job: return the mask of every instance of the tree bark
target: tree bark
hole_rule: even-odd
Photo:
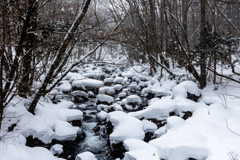
[[[200,80],[199,78],[200,87],[202,90],[205,86],[206,88],[206,79],[207,75],[206,68],[206,54],[208,53],[204,52],[201,52],[200,55]],[[206,28],[206,3],[205,1],[207,0],[201,0],[201,32],[204,28],[205,26]]]
[[[74,34],[74,33],[77,29],[79,25],[82,21],[88,9],[91,0],[84,0],[82,5],[76,18],[68,32],[64,38],[60,47],[58,50],[58,51],[57,55],[50,68],[41,86],[35,95],[30,105],[29,109],[28,109],[30,113],[34,114],[35,108],[41,96],[45,96],[47,92],[47,85],[51,83],[52,79],[52,75],[57,74],[55,73],[54,73],[61,63],[64,57],[64,54],[73,38]]]

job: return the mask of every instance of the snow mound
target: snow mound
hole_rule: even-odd
[[[135,76],[135,73],[131,72],[133,71],[129,71],[125,73],[124,71],[122,74],[123,77],[131,78]]]
[[[155,132],[157,129],[157,125],[154,123],[150,121],[143,119],[142,121],[144,126],[144,130],[145,134],[147,132]]]
[[[104,86],[100,88],[99,89],[99,94],[103,94],[112,95],[116,92],[115,91],[113,87]]]
[[[108,111],[111,107],[111,106],[103,104],[99,104],[97,107],[98,112],[99,111],[103,111],[103,110],[107,112],[108,112]]]
[[[131,95],[126,98],[127,99],[126,103],[129,104],[130,103],[134,103],[141,104],[142,102],[141,98],[139,96],[135,95]]]
[[[183,82],[182,82],[176,86],[172,89],[173,97],[175,98],[180,97],[187,98],[187,93],[188,93],[192,94],[196,96],[200,96],[201,92],[201,91],[195,83],[191,81],[185,81]]]
[[[55,138],[60,141],[72,141],[76,139],[77,135],[77,133],[78,127],[73,127],[70,123],[63,121],[58,121],[57,123],[56,121],[55,128]]]
[[[143,130],[143,123],[139,120],[126,114],[126,113],[119,111],[115,111],[108,114],[108,120],[111,121],[112,125],[114,126],[114,130],[113,131],[110,135],[109,137],[110,141],[111,144],[116,143],[118,143],[130,138],[133,138],[143,140],[145,136],[145,134]]]
[[[135,112],[127,113],[131,116],[135,117],[139,119],[143,118],[148,119],[152,118],[156,119],[160,119],[160,120],[169,116],[169,113],[175,110],[176,103],[175,102],[175,101],[169,98],[165,98],[156,101],[149,106],[149,107],[144,110],[139,111]]]
[[[145,142],[137,139],[128,139],[123,142],[123,145],[128,152],[125,153],[125,155],[124,160],[159,160],[155,155],[154,157],[155,151],[156,149],[152,146]]]
[[[50,151],[42,147],[28,147],[24,145],[20,144],[17,145],[13,143],[8,143],[0,142],[0,150],[1,160],[31,160],[35,159],[40,160],[63,160],[65,159],[54,157],[53,155]]]
[[[118,84],[117,84],[113,86],[113,88],[115,91],[119,91],[123,88],[122,85]]]
[[[105,103],[103,102],[110,104],[114,101],[114,98],[108,95],[102,94],[98,94],[97,96],[97,100],[95,100],[99,103]]]
[[[114,79],[114,83],[117,84],[125,85],[126,82],[124,78],[122,77],[117,77]]]
[[[97,160],[93,153],[87,151],[82,153],[81,153],[76,156],[75,160]]]
[[[178,127],[185,124],[185,121],[180,117],[176,116],[172,116],[168,118],[167,121],[167,125],[168,129],[175,127]]]
[[[61,155],[59,154],[63,153],[63,145],[59,144],[57,144],[53,145],[50,149],[50,152],[54,155]]]
[[[63,92],[70,92],[72,87],[70,83],[67,81],[62,81],[58,84],[61,84],[56,88],[60,88]]]
[[[84,79],[80,80],[76,80],[72,82],[72,87],[74,87],[81,88],[85,90],[87,88],[99,88],[103,86],[104,85],[102,81],[97,80],[93,79]]]
[[[126,92],[120,92],[118,96],[118,98],[126,98],[127,94]]]
[[[104,111],[102,111],[97,114],[97,119],[101,121],[104,121],[107,117],[108,115],[109,114]]]
[[[182,130],[177,131],[175,130],[169,130],[168,132],[159,138],[151,141],[148,143],[156,147],[158,155],[160,156],[160,159],[177,160],[185,160],[189,158],[200,159],[205,159],[209,156],[209,151],[207,145],[206,146],[207,139],[206,137],[196,132],[190,131],[188,130],[183,132]]]

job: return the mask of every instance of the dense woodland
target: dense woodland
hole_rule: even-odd
[[[239,78],[240,72],[234,65],[239,62],[239,58],[240,10],[240,0],[4,0],[0,2],[0,47],[1,58],[0,73],[0,123],[4,115],[3,111],[16,95],[29,99],[29,110],[33,115],[36,106],[41,96],[44,96],[54,88],[73,67],[88,61],[103,61],[104,51],[111,55],[118,54],[129,57],[130,63],[150,64],[149,74],[154,75],[160,67],[162,71],[168,72],[171,78],[178,78],[172,71],[175,68],[181,68],[186,70],[191,78],[200,83],[200,88],[204,88],[208,79],[216,83],[220,83],[218,77],[225,78],[240,83]],[[231,68],[233,76],[227,76],[217,70],[217,66],[226,66]]]

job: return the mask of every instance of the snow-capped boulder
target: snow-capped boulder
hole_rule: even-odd
[[[157,129],[157,125],[154,123],[145,119],[142,120],[144,126],[144,130],[145,134],[147,132],[155,132]]]
[[[127,97],[126,100],[125,109],[130,110],[138,110],[139,109],[141,104],[142,104],[142,101],[140,97],[136,95],[131,95]]]
[[[156,97],[160,98],[165,96],[169,96],[169,89],[165,87],[160,87],[157,91],[155,95]]]
[[[79,89],[79,90],[90,91],[94,92],[95,94],[97,93],[99,88],[103,86],[103,82],[98,80],[90,79],[84,79],[80,80],[76,80],[72,82],[72,86],[74,90]]]
[[[84,102],[88,100],[88,94],[86,92],[78,90],[74,91],[71,93],[71,94],[74,100],[74,103]]]
[[[97,97],[97,101],[96,99],[97,104],[102,104],[111,105],[113,103],[114,99],[114,98],[108,95],[102,94],[98,94]]]
[[[97,160],[94,154],[90,152],[86,151],[86,152],[81,153],[76,156],[75,160]]]
[[[117,84],[113,86],[113,89],[118,93],[121,91],[123,87],[121,86],[123,85]]]
[[[70,83],[67,81],[60,81],[59,84],[61,84],[57,87],[59,88],[63,91],[62,92],[66,94],[70,92],[72,87]]]
[[[112,86],[110,85],[114,84],[114,78],[105,78],[104,81],[104,85],[107,86]]]
[[[122,76],[125,77],[132,79],[135,75],[136,74],[130,71],[126,72],[124,72],[123,71]]]
[[[194,101],[197,101],[201,95],[201,91],[195,83],[191,81],[186,81],[182,82],[173,88],[172,92],[173,94],[173,98],[182,97],[182,98],[186,98],[190,99]]]
[[[99,94],[105,94],[110,95],[110,96],[115,94],[115,91],[113,87],[104,86],[100,88],[99,89]]]
[[[206,144],[207,142],[207,138],[199,133],[188,130],[184,130],[180,129],[176,130],[172,129],[174,130],[168,130],[168,132],[160,137],[149,142],[149,144],[153,145],[157,150],[160,159],[176,160],[185,160],[190,158],[197,159],[206,159],[210,153]]]
[[[122,99],[127,97],[127,93],[125,92],[120,92],[118,96],[118,98]]]
[[[109,138],[111,144],[116,143],[118,143],[130,138],[133,138],[143,140],[145,135],[143,128],[143,123],[139,120],[126,114],[126,113],[119,111],[115,111],[108,114],[108,121],[110,121],[114,127],[113,131],[110,135]]]
[[[76,139],[77,135],[77,133],[78,127],[73,127],[70,123],[63,121],[57,121],[55,125],[55,138],[60,141],[74,141]]]
[[[108,112],[111,108],[111,106],[110,105],[100,104],[98,105],[97,106],[97,110],[99,111],[103,111]]]
[[[158,119],[163,119],[168,117],[170,112],[173,112],[175,109],[176,104],[174,100],[169,99],[165,98],[166,99],[161,99],[156,101],[144,110],[129,113],[129,115],[130,115],[139,119],[143,118],[148,119],[153,119],[151,118]]]
[[[123,145],[128,152],[125,153],[124,160],[159,160],[158,157],[155,156],[155,151],[156,149],[154,147],[147,143],[138,139],[128,139],[123,142]]]
[[[125,85],[126,83],[125,79],[122,77],[116,77],[114,80],[114,84],[118,84]]]
[[[133,93],[136,93],[141,91],[141,89],[137,84],[136,82],[132,82],[128,87],[128,90]]]
[[[104,111],[102,111],[97,114],[97,118],[100,122],[101,121],[107,120],[106,119],[108,115],[108,113]]]
[[[53,145],[50,149],[50,151],[54,156],[58,156],[63,153],[63,145],[59,144],[57,144]]]

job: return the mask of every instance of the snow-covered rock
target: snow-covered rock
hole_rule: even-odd
[[[107,112],[108,112],[108,110],[112,107],[110,105],[100,104],[98,105],[97,106],[97,110],[99,111],[103,111],[103,110]]]
[[[90,152],[86,151],[86,152],[81,153],[76,156],[75,160],[97,160],[94,154]]]
[[[161,99],[156,101],[153,103],[148,107],[144,110],[139,111],[135,112],[127,113],[130,115],[139,119],[143,118],[148,119],[154,118],[155,119],[163,119],[168,117],[170,112],[173,112],[175,109],[176,104],[175,101],[169,98],[164,98],[166,99]]]
[[[125,85],[126,83],[125,79],[122,77],[117,77],[114,79],[114,83],[117,84]]]
[[[181,97],[183,98],[187,98],[188,94],[189,93],[196,96],[200,96],[201,92],[201,91],[195,83],[191,81],[185,81],[183,82],[182,82],[173,88],[172,92],[173,94],[173,98]]]
[[[104,94],[111,95],[115,94],[115,91],[113,87],[104,86],[100,88],[99,89],[99,94]]]
[[[83,79],[81,80],[76,80],[72,82],[72,87],[74,87],[85,90],[90,89],[92,89],[96,88],[97,89],[103,86],[104,85],[102,81],[97,80],[93,79]]]
[[[57,121],[55,125],[55,138],[60,141],[72,141],[76,139],[77,135],[77,131],[78,127],[73,127],[70,123],[63,121]]]
[[[42,160],[63,160],[65,159],[55,157],[50,151],[45,148],[41,147],[28,147],[22,144],[16,144],[16,142],[14,143],[0,142],[0,154],[1,160],[31,160],[35,159]]]
[[[107,118],[108,114],[107,112],[103,111],[102,111],[97,114],[97,118],[99,121],[103,121]]]
[[[200,159],[206,159],[210,153],[206,144],[208,139],[204,136],[196,132],[190,131],[189,130],[182,132],[176,132],[176,130],[169,130],[168,132],[159,138],[153,140],[148,143],[150,144],[157,148],[157,152],[160,158],[161,159],[176,160],[185,160],[189,158]]]
[[[139,96],[135,95],[131,95],[127,97],[126,100],[125,108],[128,110],[138,110],[142,102],[141,98]]]
[[[120,111],[115,111],[108,114],[108,120],[111,121],[112,125],[114,126],[114,130],[113,131],[110,135],[109,137],[111,144],[116,143],[118,143],[130,138],[134,138],[138,139],[143,140],[145,135],[143,128],[143,123],[139,120],[133,117],[129,116],[125,113]]]
[[[124,160],[159,160],[158,157],[155,156],[155,151],[156,149],[152,146],[145,142],[138,139],[128,139],[123,142],[123,145],[128,152],[125,153]]]
[[[114,98],[108,95],[102,94],[98,94],[97,97],[97,101],[96,99],[97,103],[98,104],[112,104],[114,100]]]
[[[145,134],[147,132],[155,132],[157,129],[157,125],[154,123],[145,119],[142,120],[144,126],[144,130]]]
[[[123,85],[117,84],[113,86],[113,88],[114,90],[119,92],[123,87],[121,86]]]
[[[104,85],[107,86],[111,86],[114,82],[114,78],[105,78],[104,81]]]
[[[63,145],[59,144],[57,144],[53,145],[50,149],[50,151],[53,155],[57,156],[63,153]]]
[[[67,81],[62,81],[58,84],[61,84],[57,87],[61,89],[63,93],[65,93],[70,92],[72,87],[71,84]]]
[[[142,91],[141,90],[141,89],[137,84],[136,82],[132,82],[128,87],[128,89],[129,91],[134,93]]]

